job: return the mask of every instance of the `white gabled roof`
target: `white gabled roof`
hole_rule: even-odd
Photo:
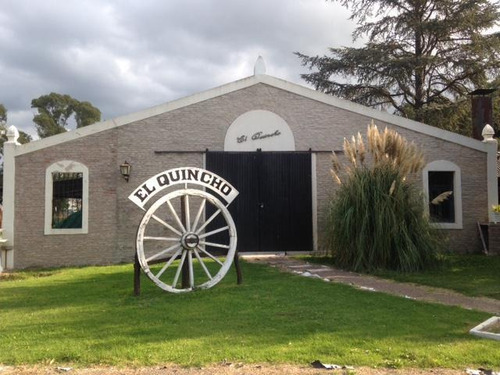
[[[252,76],[189,96],[137,112],[87,126],[39,140],[22,145],[16,148],[16,155],[21,155],[108,130],[164,113],[204,101],[261,83],[330,105],[368,117],[374,120],[378,120],[451,142],[477,150],[487,152],[486,146],[483,142],[451,132],[361,105],[345,100],[293,83],[264,74],[257,74]]]

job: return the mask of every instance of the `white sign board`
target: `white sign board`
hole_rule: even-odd
[[[141,208],[154,196],[161,191],[169,187],[180,184],[193,184],[203,186],[216,192],[229,204],[236,198],[239,193],[231,184],[219,176],[209,171],[203,169],[192,167],[184,167],[164,171],[150,178],[133,191],[128,198],[134,203]]]

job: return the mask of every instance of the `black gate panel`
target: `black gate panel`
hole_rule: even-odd
[[[286,233],[289,214],[288,205],[289,196],[288,169],[284,162],[283,154],[274,153],[270,154],[266,153],[261,155],[260,174],[261,179],[260,188],[260,221],[261,251],[286,251],[282,245],[283,237]]]
[[[260,230],[262,251],[303,251],[312,250],[312,198],[311,175],[311,158],[309,153],[263,153],[260,168],[261,182],[260,186],[261,192]]]
[[[233,153],[209,152],[206,159],[207,169],[217,174],[225,179],[233,185],[241,193],[228,208],[236,225],[238,236],[238,249],[243,249],[243,244],[245,251],[258,251],[259,247],[259,213],[257,209],[259,201],[258,194],[258,166],[256,162],[256,156],[252,153]],[[218,218],[207,228],[216,228],[222,226],[222,219]],[[217,242],[219,236],[212,236],[209,242]],[[206,218],[209,218],[213,212],[207,212]]]
[[[238,250],[245,252],[264,252],[305,251],[312,250],[312,207],[311,184],[311,153],[277,152],[207,152],[206,168],[226,179],[238,189],[240,194],[237,198],[229,207],[238,231]],[[211,213],[206,213],[209,218]],[[211,241],[217,237],[213,236]]]
[[[288,251],[302,251],[313,250],[312,203],[312,183],[311,160],[311,154],[289,154],[289,163],[290,173],[288,182],[290,187],[289,196],[289,210],[288,223],[286,231],[286,240],[283,241]]]

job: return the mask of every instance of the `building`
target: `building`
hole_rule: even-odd
[[[495,140],[482,142],[349,102],[265,74],[265,70],[260,59],[254,75],[204,92],[138,112],[23,145],[16,144],[16,128],[9,128],[9,141],[5,143],[4,194],[4,237],[8,241],[2,252],[3,266],[9,268],[118,263],[134,260],[136,230],[144,213],[127,198],[142,182],[165,170],[188,166],[211,170],[229,180],[241,192],[231,209],[238,229],[238,250],[254,252],[310,251],[323,249],[322,235],[329,199],[335,187],[330,175],[331,151],[342,151],[343,139],[359,132],[364,133],[372,120],[381,128],[392,128],[424,149],[427,165],[416,181],[428,196],[445,189],[455,192],[437,225],[450,233],[450,249],[459,252],[475,252],[482,248],[477,228],[477,222],[489,221],[489,208],[498,202]],[[121,164],[132,166],[128,181],[119,173]]]

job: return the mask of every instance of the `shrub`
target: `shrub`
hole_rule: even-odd
[[[424,164],[423,153],[413,144],[408,142],[396,132],[386,128],[381,134],[373,123],[367,131],[368,147],[366,148],[362,137],[359,133],[351,142],[344,140],[344,152],[348,162],[344,167],[334,155],[333,160],[332,177],[340,185],[330,205],[329,222],[329,238],[331,253],[336,263],[341,267],[358,271],[371,271],[377,269],[388,269],[409,272],[428,268],[436,264],[440,248],[443,241],[439,232],[431,226],[424,205],[424,200],[421,193],[414,184],[408,182],[408,176],[421,170]]]

